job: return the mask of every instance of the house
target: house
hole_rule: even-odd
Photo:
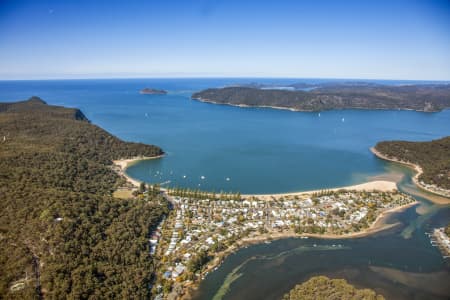
[[[172,278],[175,274],[176,276],[176,277],[180,275],[184,272],[185,268],[186,267],[182,264],[178,264],[174,269],[172,273]]]
[[[172,276],[172,272],[170,271],[166,271],[163,275],[164,278],[167,279],[171,278]]]

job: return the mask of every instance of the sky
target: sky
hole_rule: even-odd
[[[0,0],[0,79],[130,78],[135,77],[273,77],[438,80],[450,80],[450,1],[417,0],[337,1],[324,0],[308,1],[246,1],[242,0],[164,1],[142,1],[28,0]]]

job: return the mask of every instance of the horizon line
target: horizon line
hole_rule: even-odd
[[[151,75],[149,76],[136,76],[124,77],[120,76],[106,77],[79,77],[67,78],[55,77],[33,78],[16,78],[12,79],[0,78],[0,81],[51,81],[62,80],[60,81],[69,80],[106,80],[141,79],[288,79],[309,80],[313,79],[322,80],[348,80],[353,81],[358,80],[365,81],[363,80],[378,81],[412,81],[435,82],[446,82],[450,83],[450,79],[410,79],[388,78],[378,78],[334,77],[307,77],[285,76],[263,76],[259,75],[247,76],[234,76],[222,75],[200,76],[202,75],[184,76],[177,75],[171,76],[155,76]]]

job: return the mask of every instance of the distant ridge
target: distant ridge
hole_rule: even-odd
[[[369,109],[376,110],[380,109],[389,110],[396,109],[429,112],[436,112],[450,107],[450,84],[388,86],[384,85],[356,83],[358,84],[325,84],[317,85],[309,91],[301,90],[282,90],[265,86],[256,88],[254,83],[252,87],[238,86],[207,89],[193,94],[191,99],[217,104],[224,104],[237,106],[268,107],[301,111],[316,111],[340,109]],[[292,84],[291,88],[308,87],[303,84]]]

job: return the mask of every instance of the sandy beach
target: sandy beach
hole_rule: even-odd
[[[396,182],[391,181],[381,180],[377,180],[355,185],[328,189],[329,188],[323,189],[306,191],[298,192],[285,193],[271,194],[250,194],[242,195],[242,198],[246,199],[247,198],[256,197],[263,200],[268,200],[274,197],[279,198],[277,197],[298,196],[306,195],[323,191],[336,191],[344,189],[346,190],[363,191],[371,191],[375,190],[380,191],[384,191],[384,192],[397,190]]]
[[[380,213],[372,224],[367,228],[358,232],[336,235],[338,234],[298,234],[292,231],[282,232],[273,232],[246,238],[240,240],[230,247],[216,254],[212,260],[207,265],[202,273],[204,275],[215,270],[223,261],[226,257],[244,247],[254,244],[258,244],[270,241],[287,238],[302,238],[339,239],[362,238],[400,225],[400,223],[386,224],[387,217],[393,213],[402,211],[419,203],[416,201],[405,205],[386,210]],[[378,191],[389,192],[397,190],[396,182],[385,180],[376,180],[360,184],[329,189],[323,189],[289,193],[269,194],[256,194],[242,195],[242,199],[257,197],[262,200],[269,200],[273,197],[277,198],[285,196],[302,196],[309,195],[316,192],[327,191],[347,190],[360,191]],[[132,178],[125,173],[127,167],[141,160],[152,159],[159,159],[164,155],[155,157],[137,157],[113,161],[115,165],[120,167],[120,174],[124,176],[129,182],[138,187],[140,183],[138,180]],[[180,299],[190,299],[192,292],[198,288],[200,282],[189,282],[181,286],[184,295]],[[160,190],[165,192],[165,188]]]
[[[135,187],[139,187],[139,186],[141,182],[138,180],[134,179],[126,174],[126,169],[131,165],[139,161],[145,160],[158,159],[159,159],[165,156],[165,154],[162,154],[162,155],[151,157],[140,156],[126,159],[122,159],[113,161],[113,164],[120,167],[119,175],[120,175],[124,176],[127,180],[129,182],[135,186]]]
[[[258,235],[253,237],[243,238],[230,247],[216,254],[212,260],[208,263],[202,274],[204,275],[215,270],[223,261],[226,257],[244,247],[254,244],[259,244],[264,242],[287,238],[305,238],[305,237],[325,239],[345,239],[365,237],[401,225],[397,223],[390,224],[386,223],[387,217],[393,213],[400,212],[420,203],[416,201],[405,205],[386,210],[380,213],[372,224],[367,228],[358,232],[354,232],[346,234],[310,234],[306,233],[302,234],[298,234],[292,231],[282,232],[274,232]],[[252,194],[242,195],[243,199],[254,197],[264,200],[269,200],[274,197],[276,198],[290,196],[303,196],[322,191],[337,191],[343,189],[357,191],[375,191],[389,192],[397,190],[396,182],[385,180],[377,180],[355,185],[325,189],[286,193],[272,194]],[[119,160],[114,161],[114,164],[120,167],[120,174],[124,176],[129,182],[138,187],[140,183],[138,180],[132,178],[125,173],[126,168],[132,164],[142,160],[163,158],[163,155],[155,157],[137,157]],[[182,286],[184,295],[180,299],[190,299],[193,290],[197,289],[200,282],[190,282]],[[165,189],[160,190],[165,191]]]
[[[381,213],[371,225],[370,227],[362,231],[353,233],[339,235],[327,234],[304,234],[300,235],[292,232],[288,232],[277,234],[271,233],[252,238],[244,239],[238,242],[238,244],[246,244],[282,238],[293,237],[299,237],[303,236],[330,239],[336,239],[362,237],[396,226],[398,224],[385,224],[383,221],[387,214],[401,211],[418,203],[417,201],[388,210]],[[375,191],[391,192],[397,190],[396,182],[383,180],[377,180],[355,185],[340,187],[329,189],[314,190],[290,193],[268,194],[252,194],[242,195],[243,199],[254,197],[257,197],[262,200],[269,200],[273,197],[294,196],[308,195],[313,193],[320,192],[325,190],[330,191],[346,190],[359,191]],[[140,160],[157,159],[161,158],[165,155],[153,157],[137,157],[113,161],[115,162],[113,163],[121,168],[121,175],[125,176],[130,183],[137,187],[139,186],[140,182],[126,175],[125,171],[128,166]],[[161,191],[166,191],[162,187]]]
[[[415,185],[419,188],[425,191],[439,196],[444,197],[449,200],[433,200],[433,198],[429,198],[431,199],[429,200],[439,204],[446,204],[450,203],[450,199],[448,199],[448,196],[438,191],[432,190],[421,184],[419,180],[420,175],[423,173],[423,169],[418,165],[408,162],[403,161],[388,157],[384,155],[378,151],[373,147],[370,148],[370,149],[372,153],[381,159],[401,164],[407,166],[412,169],[416,172],[412,179]]]

